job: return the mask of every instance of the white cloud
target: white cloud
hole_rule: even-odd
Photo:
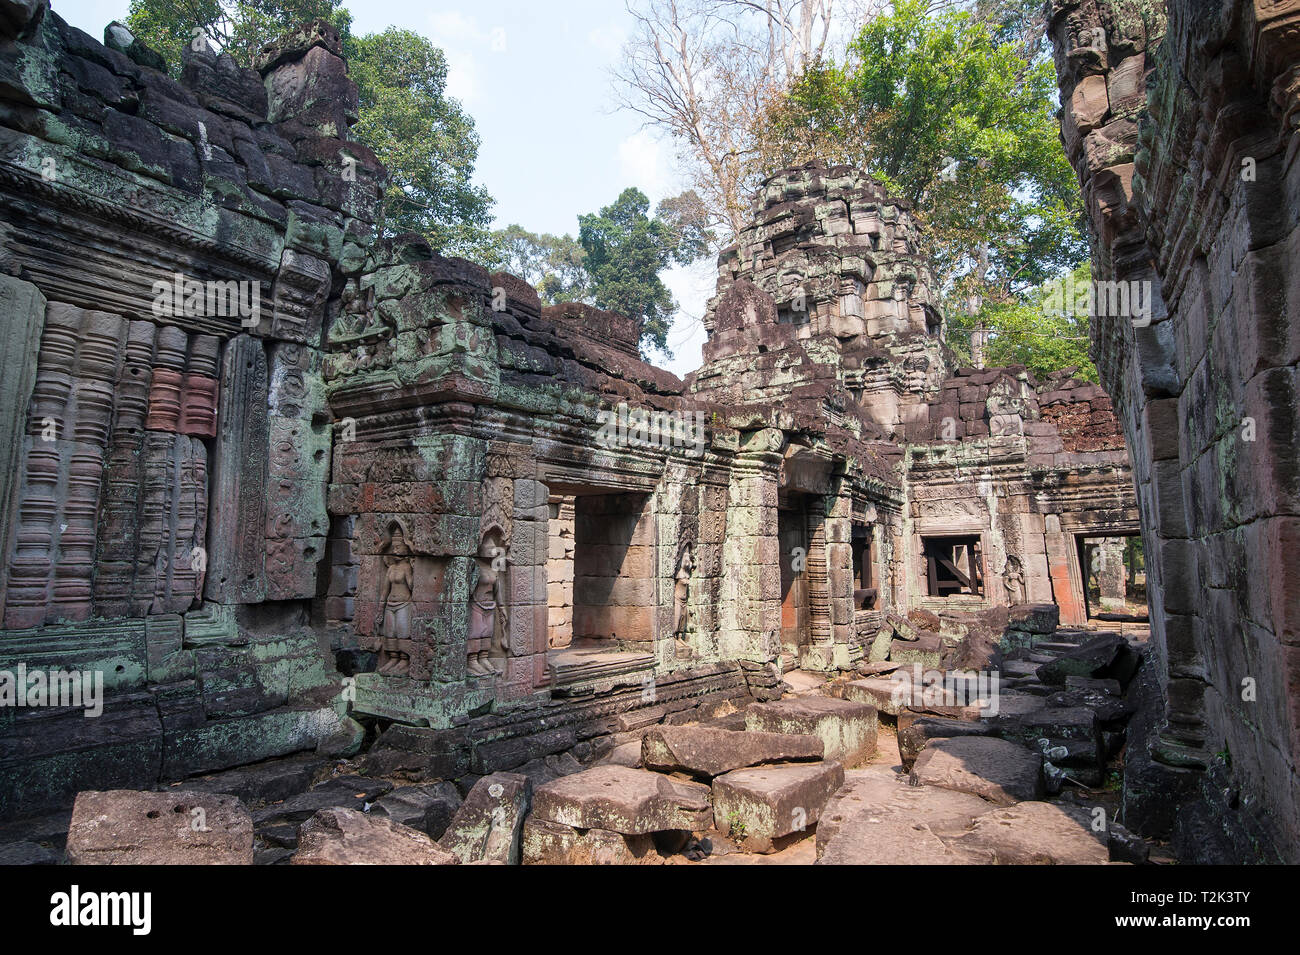
[[[481,30],[476,20],[457,11],[431,13],[428,18],[432,37],[436,40],[475,41],[486,38],[485,32]]]
[[[477,94],[479,85],[478,63],[473,54],[461,52],[444,47],[448,68],[446,91],[447,95],[455,98],[467,105],[473,104]]]

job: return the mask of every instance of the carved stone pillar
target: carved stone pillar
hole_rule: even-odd
[[[222,603],[251,603],[263,600],[266,592],[264,561],[265,518],[267,498],[268,398],[268,373],[266,355],[261,341],[248,335],[239,335],[227,343],[223,357],[220,393],[221,403],[211,474],[213,491],[208,570],[205,586],[205,598]]]
[[[7,582],[3,569],[7,564],[14,544],[14,532],[18,525],[17,503],[21,496],[22,480],[23,428],[36,376],[38,354],[46,306],[45,299],[34,285],[0,273],[0,312],[6,316],[6,334],[0,337],[0,405],[10,412],[0,417],[0,608],[4,607]]]

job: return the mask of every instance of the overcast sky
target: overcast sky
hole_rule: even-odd
[[[354,33],[366,34],[394,25],[420,32],[445,51],[449,66],[448,93],[459,99],[474,119],[481,139],[476,179],[494,195],[497,226],[515,222],[532,231],[577,234],[577,216],[609,205],[626,186],[638,186],[653,203],[686,187],[674,170],[671,144],[659,141],[631,112],[615,110],[609,72],[632,25],[621,0],[476,0],[472,3],[450,3],[439,0],[350,0]],[[713,288],[715,265],[708,260],[688,269],[674,268],[663,276],[682,308],[667,338],[676,358],[658,363],[681,376],[699,366],[703,331],[699,321]],[[52,0],[54,10],[68,22],[101,41],[105,24],[126,16],[130,0]]]

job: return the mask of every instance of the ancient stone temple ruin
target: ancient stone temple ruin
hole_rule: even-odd
[[[1123,738],[1114,697],[1140,667],[1171,720],[1149,752],[1194,750],[1202,760],[1226,717],[1207,703],[1211,612],[1259,621],[1296,595],[1279,557],[1272,570],[1253,564],[1295,537],[1281,516],[1227,536],[1168,522],[1246,516],[1236,505],[1266,498],[1282,509],[1295,472],[1237,469],[1239,486],[1228,510],[1200,488],[1215,477],[1210,430],[1187,438],[1202,456],[1178,458],[1178,368],[1196,369],[1186,399],[1212,402],[1205,365],[1178,359],[1164,313],[1133,349],[1127,324],[1098,325],[1108,392],[1062,373],[1040,382],[1024,368],[957,367],[918,224],[910,208],[854,169],[814,164],[768,177],[736,242],[721,255],[701,367],[683,381],[641,359],[637,321],[580,304],[544,307],[525,281],[440,254],[418,235],[382,236],[375,223],[384,170],[348,133],[357,104],[336,33],[317,22],[267,47],[251,68],[187,47],[179,83],[120,25],[99,44],[37,3],[5,3],[0,28],[0,290],[5,302],[0,450],[0,671],[103,675],[102,713],[89,720],[80,706],[0,708],[0,820],[65,811],[83,791],[234,787],[195,778],[298,753],[351,760],[371,803],[401,777],[460,788],[465,810],[484,811],[489,774],[514,826],[528,814],[534,768],[554,780],[536,790],[525,855],[581,860],[576,833],[611,828],[574,815],[584,773],[614,773],[609,751],[647,731],[635,773],[686,763],[706,777],[794,760],[825,803],[845,781],[834,754],[771,707],[795,706],[807,724],[840,718],[867,735],[837,755],[846,765],[875,746],[877,710],[912,732],[910,746],[959,743],[952,707],[892,709],[882,675],[915,664],[943,672],[1001,670],[1007,686],[1041,680],[1112,708],[1014,709],[998,735],[1023,742],[1037,780],[1043,751],[1095,785]],[[1104,259],[1118,270],[1154,261],[1207,284],[1227,265],[1194,269],[1184,240],[1142,220],[1128,201],[1132,166],[1084,180]],[[1052,670],[1124,603],[1124,541],[1141,533],[1148,545],[1157,653],[1109,634],[1100,664]],[[1078,57],[1060,43],[1066,95],[1100,80],[1103,105],[1089,126],[1065,124],[1071,158],[1082,156],[1078,136],[1136,132],[1132,111],[1104,128],[1106,87],[1132,81],[1132,66]],[[684,781],[673,817],[618,836],[619,852],[645,854],[647,833],[706,829],[742,797]],[[669,731],[738,714],[758,755],[696,767]],[[1284,251],[1254,251],[1253,195],[1241,188],[1240,204],[1177,225],[1221,222],[1235,269],[1254,275]],[[1289,385],[1259,372],[1219,380],[1259,404],[1260,453],[1293,454],[1267,406]],[[1147,146],[1147,181],[1169,190],[1176,151],[1223,142],[1168,129]],[[1267,784],[1284,793],[1296,710],[1274,703]],[[1252,574],[1251,586],[1216,578],[1200,612],[1195,555],[1231,544],[1239,556],[1198,575]],[[1226,346],[1234,361],[1282,362],[1284,338],[1255,337]],[[347,815],[305,826],[282,851],[358,824]],[[794,669],[835,690],[781,703]],[[1160,108],[1166,122],[1202,123],[1172,91]],[[1054,36],[1085,27],[1091,7],[1057,13]],[[1259,153],[1260,175],[1281,175],[1282,156]],[[1200,428],[1231,426],[1208,412]]]

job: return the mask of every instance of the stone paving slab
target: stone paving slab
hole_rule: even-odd
[[[187,865],[194,864],[247,865],[253,864],[253,821],[245,806],[233,795],[183,791],[153,792],[114,790],[101,792],[87,791],[77,795],[68,835],[66,855],[69,864]]]

